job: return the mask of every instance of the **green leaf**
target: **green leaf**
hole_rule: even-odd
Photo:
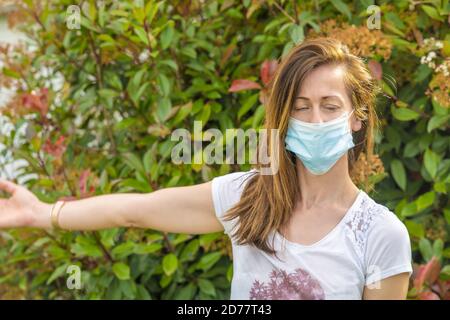
[[[398,186],[404,191],[406,190],[406,174],[405,169],[401,161],[397,159],[393,159],[391,163],[391,171],[394,179]]]
[[[180,255],[180,261],[182,262],[189,261],[194,259],[199,249],[199,240],[197,239],[193,239],[195,240],[190,241],[183,250]]]
[[[391,112],[395,119],[402,121],[409,121],[417,119],[420,115],[419,113],[408,108],[398,108],[392,105],[391,108]]]
[[[230,264],[227,270],[226,277],[229,282],[231,282],[233,277],[233,266],[234,265]]]
[[[443,22],[444,21],[444,17],[441,17],[438,12],[437,9],[431,6],[427,5],[422,5],[421,7],[426,14],[433,19],[436,20]]]
[[[448,265],[444,266],[441,270],[440,275],[442,279],[443,277],[443,279],[448,281],[449,279],[450,281],[450,265]]]
[[[175,61],[171,60],[163,60],[161,61],[157,61],[158,65],[165,65],[169,67],[175,71],[179,70],[178,69],[178,66]]]
[[[204,271],[206,271],[210,269],[221,257],[221,253],[219,252],[212,252],[214,253],[209,253],[203,256],[199,261],[197,265],[197,268],[201,269]]]
[[[166,120],[170,113],[172,109],[172,107],[171,100],[168,98],[160,98],[157,103],[157,110],[156,114],[159,121],[159,122],[163,122]]]
[[[169,276],[171,275],[177,270],[178,266],[178,259],[176,255],[172,253],[168,254],[163,258],[162,265],[164,273]]]
[[[52,283],[55,280],[65,274],[68,266],[67,264],[64,264],[55,269],[55,271],[51,274],[46,283],[48,285]]]
[[[238,119],[241,119],[243,115],[245,115],[255,104],[258,100],[259,96],[259,92],[248,97],[238,111]]]
[[[138,37],[140,41],[147,45],[149,45],[149,42],[146,31],[141,27],[139,26],[135,26],[134,29],[134,31]]]
[[[192,110],[192,102],[190,102],[180,107],[177,113],[173,119],[173,125],[175,126],[177,125],[187,117],[188,117]]]
[[[425,233],[424,227],[422,224],[415,222],[411,220],[405,220],[404,222],[407,228],[410,235],[415,237],[420,238],[424,237]]]
[[[164,29],[160,36],[161,38],[160,44],[161,42],[161,47],[163,50],[169,47],[174,37],[175,32],[173,27],[169,26],[168,27]]]
[[[444,216],[447,222],[447,224],[449,224],[450,226],[450,209],[444,209]]]
[[[428,77],[432,74],[433,70],[425,64],[421,64],[416,70],[414,73],[414,82],[416,83],[420,83],[422,82]]]
[[[18,79],[20,79],[20,77],[21,77],[19,73],[7,68],[3,68],[2,71],[2,73],[6,76]]]
[[[150,24],[153,20],[159,8],[162,3],[162,1],[160,1],[156,3],[154,1],[150,1],[146,4],[145,8],[145,12],[147,16],[147,23]]]
[[[189,283],[189,284],[185,286],[176,292],[174,298],[176,300],[192,300],[194,297],[197,290],[197,288],[193,283]]]
[[[417,207],[418,211],[421,211],[425,209],[433,204],[435,200],[435,193],[434,191],[430,191],[422,195],[418,198],[416,200]]]
[[[153,191],[151,187],[148,182],[141,181],[136,179],[125,179],[120,182],[120,186],[123,187],[129,187],[133,189],[141,192],[144,193],[152,192]]]
[[[449,114],[449,109],[443,106],[434,98],[432,98],[431,101],[433,107],[433,111],[434,111],[436,115],[444,116]]]
[[[126,280],[130,279],[130,270],[129,266],[122,262],[118,262],[113,265],[112,269],[117,278],[121,280]]]
[[[135,285],[134,281],[128,280],[126,281],[120,281],[120,288],[125,297],[129,299],[135,299],[137,291],[136,284]]]
[[[80,256],[99,257],[103,256],[103,252],[102,251],[95,242],[87,236],[81,236],[81,235],[76,238],[76,243],[72,246],[71,250],[75,255]]]
[[[439,259],[441,259],[443,252],[444,247],[444,243],[443,243],[442,239],[436,239],[433,244],[433,255]]]
[[[133,15],[136,20],[141,24],[144,22],[145,17],[145,13],[142,7],[136,7],[134,8],[133,9]]]
[[[425,261],[428,261],[432,259],[433,255],[433,249],[431,243],[428,239],[424,238],[422,238],[419,242],[419,248],[422,255]]]
[[[290,36],[295,45],[302,43],[305,37],[304,32],[303,26],[297,25],[292,25],[289,30]]]
[[[418,213],[417,208],[417,206],[415,202],[412,202],[407,204],[402,208],[401,212],[401,216],[404,217],[408,217],[416,215]]]
[[[443,116],[441,115],[434,115],[429,121],[427,127],[427,131],[430,132],[435,129],[440,127],[443,126],[442,130],[443,129],[445,129],[450,119],[450,115]],[[446,124],[445,125],[445,126],[442,125]]]
[[[395,94],[393,90],[389,84],[384,80],[381,81],[381,85],[383,92],[384,92],[391,96],[395,96]]]
[[[352,16],[351,12],[348,6],[343,1],[339,0],[331,0],[331,2],[335,8],[346,16],[348,20],[351,20]]]
[[[163,96],[168,96],[170,92],[171,88],[169,80],[163,73],[159,73],[158,76],[158,84],[160,89]]]
[[[420,152],[420,148],[419,148],[417,139],[416,139],[409,141],[405,146],[403,152],[403,156],[406,158],[410,158],[415,156]]]
[[[438,155],[433,151],[431,149],[427,148],[424,155],[424,166],[427,171],[433,179],[436,177],[437,171],[439,164],[440,159]]]
[[[211,113],[211,105],[209,104],[205,104],[202,109],[202,112],[196,116],[196,120],[201,121],[201,124],[202,128],[206,125],[209,120]]]
[[[131,168],[145,175],[145,170],[142,162],[138,155],[130,152],[122,155],[125,163]]]
[[[260,105],[256,110],[252,120],[252,128],[257,128],[260,126],[261,122],[264,118],[265,114],[265,109],[264,105]]]
[[[134,252],[134,248],[135,246],[134,242],[129,241],[119,245],[112,249],[111,253],[112,253],[114,257],[118,259],[122,259],[126,257]]]
[[[433,190],[439,193],[446,194],[447,192],[446,186],[445,182],[435,182],[433,186]]]
[[[197,54],[194,48],[192,47],[184,47],[180,50],[181,52],[181,53],[192,59],[196,59],[197,58]]]
[[[198,285],[200,289],[200,291],[204,293],[213,297],[217,296],[216,295],[216,293],[214,285],[212,282],[206,279],[201,279],[201,277],[198,281]]]
[[[158,243],[153,243],[149,244],[136,244],[135,247],[134,253],[142,255],[153,253],[160,250],[163,247],[162,244]]]

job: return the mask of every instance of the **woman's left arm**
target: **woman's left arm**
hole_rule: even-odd
[[[366,285],[364,289],[363,296],[363,300],[405,300],[407,296],[408,289],[409,283],[409,276],[408,272],[404,272],[381,280],[378,284]]]

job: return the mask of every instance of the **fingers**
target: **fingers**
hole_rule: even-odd
[[[0,178],[0,190],[5,191],[10,194],[14,194],[17,188],[17,185],[11,182]]]

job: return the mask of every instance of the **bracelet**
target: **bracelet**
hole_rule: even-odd
[[[65,204],[67,202],[63,201],[58,201],[53,205],[51,213],[51,223],[54,230],[58,230],[61,229],[58,219],[62,208]],[[59,207],[56,211],[55,208],[59,206]]]

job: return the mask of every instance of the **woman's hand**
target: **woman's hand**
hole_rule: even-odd
[[[31,227],[50,228],[50,215],[51,205],[42,202],[31,192],[25,188],[14,183],[0,178],[0,191],[4,191],[11,196],[8,198],[0,198],[0,229],[8,228],[27,227]]]

